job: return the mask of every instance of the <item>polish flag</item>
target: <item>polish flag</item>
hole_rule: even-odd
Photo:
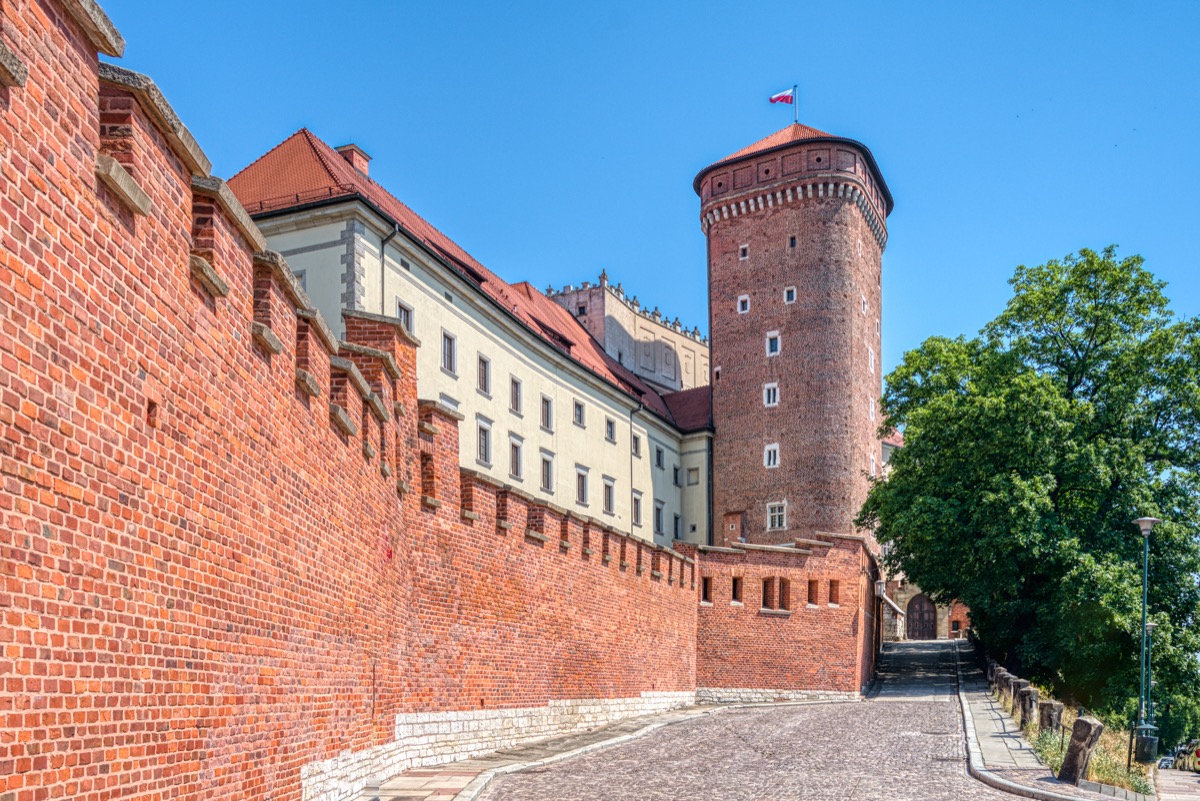
[[[794,88],[789,88],[788,90],[772,95],[769,99],[770,103],[781,103],[794,104]]]

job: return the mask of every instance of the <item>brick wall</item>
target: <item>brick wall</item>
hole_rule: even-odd
[[[694,563],[541,509],[545,541],[524,534],[531,503],[457,471],[457,420],[415,397],[414,345],[391,323],[365,316],[347,318],[348,349],[338,348],[277,255],[259,253],[260,241],[189,148],[188,136],[144,83],[101,82],[84,4],[42,0],[3,2],[3,42],[29,71],[24,86],[0,86],[0,549],[0,673],[7,691],[0,732],[0,798],[114,798],[255,799],[348,798],[374,773],[494,746],[501,739],[477,736],[465,746],[449,722],[473,716],[500,731],[505,710],[543,710],[536,734],[690,700],[695,672]],[[101,154],[112,154],[124,171],[101,181],[95,170]],[[422,488],[421,455],[429,456],[431,493]],[[150,206],[138,210],[130,185],[144,192]]]
[[[720,701],[761,701],[856,694],[863,690],[873,674],[879,639],[877,624],[879,602],[874,595],[875,564],[861,539],[824,537],[825,545],[807,546],[792,553],[777,550],[700,547],[700,577],[710,579],[710,603],[700,603],[696,673],[698,698]],[[733,599],[733,579],[741,580],[741,603]],[[780,579],[787,581],[786,599],[781,598]],[[763,604],[764,579],[768,581],[768,603]]]

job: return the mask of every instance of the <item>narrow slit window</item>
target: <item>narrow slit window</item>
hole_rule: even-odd
[[[742,577],[733,577],[731,584],[731,602],[736,603],[742,603]]]
[[[712,578],[708,576],[701,577],[701,602],[711,604],[712,602]]]

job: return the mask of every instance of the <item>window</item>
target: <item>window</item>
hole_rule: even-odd
[[[586,305],[581,304],[577,306],[577,316],[585,316],[587,312],[587,308]]]
[[[607,441],[615,443],[616,441],[616,422],[611,418],[606,418],[605,423],[605,437]]]
[[[749,250],[748,245],[741,245],[739,249],[739,260],[743,260],[747,259],[749,254]]]
[[[763,461],[766,468],[778,468],[780,463],[779,443],[768,444],[764,449]]]
[[[742,601],[742,577],[732,577],[731,586],[731,602],[740,604]]]
[[[861,310],[864,315],[868,313],[868,304],[865,296],[861,296]]]
[[[682,530],[681,516],[678,514],[673,515],[673,536],[676,540],[680,538]]]
[[[588,502],[588,479],[587,468],[577,466],[576,502],[577,504],[586,506]]]
[[[486,465],[491,465],[491,455],[490,424],[481,422],[478,426],[477,443],[477,455],[478,461]]]
[[[785,304],[793,304],[796,300],[796,287],[787,287],[784,291],[784,300]]]
[[[786,504],[778,503],[778,504],[768,504],[768,530],[782,530],[786,528]]]
[[[510,383],[510,411],[517,413],[521,413],[522,399],[522,383],[519,379],[512,377]]]
[[[679,465],[673,465],[673,484],[676,486],[681,486],[681,471]]]
[[[764,406],[769,408],[778,406],[779,400],[779,390],[777,382],[763,384],[763,402]]]
[[[413,322],[413,313],[412,309],[401,302],[397,300],[397,318],[405,331],[411,334],[413,330],[412,328]]]
[[[456,341],[455,337],[449,333],[443,332],[442,339],[442,344],[441,363],[442,369],[452,375],[457,376]]]
[[[870,397],[869,402],[869,417],[872,422],[875,418],[875,399]]]
[[[548,454],[543,453],[541,459],[541,489],[547,492],[553,492],[553,480],[554,476],[553,465],[553,456]]]
[[[603,485],[603,511],[608,514],[613,514],[615,506],[615,487],[613,479],[605,479]]]
[[[701,577],[701,603],[712,604],[712,578],[708,576]]]
[[[749,295],[740,295],[737,300],[737,312],[740,314],[748,313],[750,306],[750,300]]]
[[[840,593],[840,582],[837,580],[829,580],[829,597],[828,601],[829,605],[834,606],[839,605]]]
[[[642,526],[642,497],[640,492],[634,492],[632,496],[632,510],[631,514],[633,526]]]
[[[954,632],[959,632],[961,627],[960,621],[956,620],[951,621],[951,630]]]
[[[699,484],[700,477],[698,472],[700,472],[698,467],[693,467],[687,469],[687,486],[695,486]]]
[[[873,348],[869,348],[869,368],[871,373],[874,374],[875,370],[875,353]]]
[[[761,580],[761,608],[766,609],[775,609],[775,581],[773,577],[768,577]]]
[[[772,357],[776,355],[780,352],[780,337],[778,331],[768,332],[765,341],[765,352],[768,357]]]
[[[870,457],[870,474],[871,478],[876,478],[877,474],[877,466],[876,457],[873,452]]]
[[[664,533],[664,512],[665,506],[664,502],[655,500],[654,521],[654,531],[656,534],[660,534]]]
[[[491,392],[491,365],[490,360],[481,355],[478,357],[477,384],[477,390],[485,395],[490,396]]]
[[[791,610],[790,593],[790,581],[782,577],[778,579],[778,589],[777,608],[781,610]]]
[[[795,248],[797,244],[797,240],[796,236],[790,236],[789,241],[789,248]]]
[[[814,579],[808,581],[808,587],[807,604],[810,606],[816,606],[819,601],[819,582]]]
[[[659,469],[665,469],[665,461],[663,447],[655,446],[655,466]]]
[[[515,439],[510,441],[510,476],[519,479],[522,477],[522,443]]]
[[[721,367],[716,367],[713,371],[713,378],[714,382],[719,382],[721,375]]]
[[[631,437],[631,451],[633,456],[641,458],[641,450],[640,446],[641,440],[640,435],[634,434]]]
[[[577,425],[582,427],[585,426],[585,409],[583,403],[577,400],[573,402],[573,422]]]
[[[553,431],[553,402],[551,398],[542,395],[541,402],[541,427],[547,431]]]

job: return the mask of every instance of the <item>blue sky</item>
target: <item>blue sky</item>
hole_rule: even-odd
[[[1200,277],[1195,267],[1200,116],[1200,3],[760,2],[739,7],[724,2],[575,4],[571,3],[209,2],[185,5],[154,0],[103,0],[103,6],[129,43],[121,65],[152,75],[225,178],[304,125],[335,146],[354,141],[374,157],[370,174],[507,280],[559,285],[593,279],[603,268],[641,299],[690,325],[706,326],[705,253],[691,181],[702,167],[790,123],[790,107],[768,105],[767,96],[798,82],[801,122],[869,145],[896,199],[884,261],[884,362],[889,368],[930,334],[973,333],[1002,309],[1013,268],[1112,243],[1144,256],[1182,316],[1200,314]]]

